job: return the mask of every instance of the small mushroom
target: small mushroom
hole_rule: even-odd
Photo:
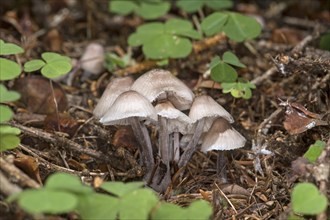
[[[104,69],[104,60],[105,58],[104,53],[104,49],[102,45],[98,43],[92,43],[87,46],[87,47],[80,60],[81,63],[81,67],[84,71],[82,79],[85,80],[83,79],[89,78],[89,77],[94,75],[95,76],[99,75]]]
[[[133,84],[133,79],[130,77],[124,77],[122,78],[116,78],[112,80],[111,81],[107,86],[100,99],[93,112],[93,113],[96,118],[100,118],[104,115],[114,102],[119,95],[124,92],[129,90],[131,85]]]
[[[185,110],[190,108],[192,101],[193,103],[194,96],[193,92],[180,80],[174,76],[168,71],[160,69],[154,69],[140,76],[132,85],[131,89],[136,91],[143,95],[151,102],[162,99],[166,99],[172,103],[177,109],[181,110]]]
[[[230,123],[234,122],[234,120],[230,114],[220,105],[209,96],[205,95],[202,95],[195,98],[190,109],[189,116],[195,124],[195,128],[192,137],[178,163],[179,167],[182,167],[186,165],[192,156],[195,151],[196,151],[198,142],[203,132],[208,131],[212,124],[215,119],[219,117],[223,117],[225,119]]]
[[[142,95],[135,91],[129,90],[119,95],[111,107],[107,111],[107,112],[100,120],[100,122],[106,125],[126,125],[130,124],[132,126],[133,132],[140,144],[139,149],[142,160],[146,168],[146,174],[145,178],[149,179],[151,175],[151,172],[154,166],[154,161],[151,141],[146,126],[140,122],[144,120],[157,121],[157,114],[155,109],[147,99]]]
[[[217,167],[218,175],[223,182],[227,182],[224,167],[226,163],[226,159],[224,155],[224,151],[231,150],[243,147],[245,145],[246,139],[238,132],[234,129],[226,119],[220,117],[215,119],[211,127],[204,138],[202,144],[201,151],[204,152],[215,150],[219,151],[217,158]]]
[[[160,146],[159,146],[161,154],[162,159],[167,162],[171,160],[178,162],[179,158],[179,133],[186,134],[188,131],[191,124],[192,124],[192,120],[185,114],[174,107],[170,101],[166,101],[156,105],[155,108],[157,112],[158,116],[158,120],[160,125]]]

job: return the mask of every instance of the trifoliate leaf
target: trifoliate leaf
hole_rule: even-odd
[[[0,80],[10,80],[16,78],[21,72],[21,67],[16,63],[10,60],[4,58],[0,58]]]

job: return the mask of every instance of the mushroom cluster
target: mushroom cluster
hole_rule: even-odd
[[[225,109],[209,96],[203,95],[195,97],[194,93],[181,81],[168,71],[160,69],[154,69],[142,75],[134,81],[129,77],[119,78],[110,82],[93,112],[95,117],[99,118],[101,123],[105,125],[131,125],[135,136],[139,143],[139,151],[141,160],[145,168],[145,173],[144,180],[151,187],[160,192],[164,192],[171,182],[171,165],[175,164],[180,168],[185,167],[195,151],[198,150],[199,143],[201,143],[201,151],[205,152],[213,150],[224,151],[243,147],[246,141],[244,137],[234,129],[231,125],[234,121],[232,117]],[[152,143],[146,124],[153,126],[158,130],[158,143]],[[185,110],[189,110],[189,116],[182,112]],[[223,157],[219,152],[218,161]],[[186,143],[182,140],[188,140]],[[159,157],[159,161],[155,160]]]

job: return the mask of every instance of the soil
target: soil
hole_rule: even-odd
[[[166,201],[184,206],[201,197],[213,205],[213,219],[287,219],[291,211],[290,194],[295,183],[308,181],[316,184],[330,201],[329,177],[323,185],[313,170],[320,165],[329,166],[330,150],[330,52],[319,48],[320,37],[330,28],[330,1],[259,1],[250,1],[236,1],[234,10],[255,16],[263,25],[262,33],[258,38],[242,43],[237,43],[218,36],[194,43],[194,50],[188,58],[171,60],[168,65],[160,67],[172,72],[197,94],[208,94],[232,114],[235,120],[234,127],[248,140],[244,148],[226,152],[228,160],[225,169],[228,183],[224,183],[219,180],[216,169],[217,152],[205,153],[197,151],[184,169],[178,170],[174,168],[171,186],[159,196]],[[93,110],[108,83],[113,79],[123,76],[131,76],[135,79],[145,72],[158,67],[156,63],[145,59],[140,48],[128,48],[127,38],[143,20],[135,15],[121,16],[108,12],[107,0],[83,1],[55,0],[1,1],[0,39],[15,43],[25,48],[25,53],[17,58],[20,63],[39,58],[42,52],[53,51],[72,58],[76,64],[70,76],[55,80],[51,83],[38,73],[22,73],[18,80],[5,83],[9,88],[17,90],[23,95],[21,101],[10,105],[16,113],[10,124],[21,129],[21,145],[13,150],[0,153],[0,157],[12,163],[27,175],[26,179],[9,177],[21,188],[34,187],[33,183],[42,184],[51,173],[65,172],[81,176],[86,183],[91,184],[99,177],[104,181],[142,181],[144,167],[139,164],[138,144],[129,126],[103,126],[93,116]],[[235,99],[229,94],[223,94],[218,84],[213,83],[205,73],[211,58],[228,50],[233,51],[247,67],[238,71],[239,76],[256,84],[251,100]],[[86,75],[79,66],[79,60],[88,44],[99,42],[107,53],[114,53],[121,57],[130,51],[135,62],[127,67],[104,70],[97,74]],[[313,166],[301,158],[315,140],[321,140],[328,144],[323,152],[327,157],[320,158]],[[25,219],[28,215],[16,206],[4,203],[6,195],[0,194],[1,219]],[[201,15],[185,14],[173,8],[166,17],[181,16],[188,19],[197,18]],[[157,143],[157,135],[153,128],[149,127],[153,143]],[[330,213],[330,208],[318,218],[325,219]],[[72,219],[72,216],[55,216],[59,219]],[[58,103],[54,106],[52,94],[56,96]],[[202,12],[206,15],[212,12],[207,9]]]

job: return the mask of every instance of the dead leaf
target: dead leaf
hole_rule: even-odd
[[[29,76],[24,78],[20,78],[15,81],[13,89],[17,91],[21,94],[21,98],[19,102],[32,113],[45,114],[51,114],[56,112],[56,106],[55,106],[52,92],[49,80],[41,76]],[[66,95],[64,91],[60,85],[52,81],[54,89],[54,94],[56,98],[57,103],[59,112],[62,112],[66,110],[68,106]]]
[[[42,184],[41,177],[40,179],[39,165],[37,161],[34,157],[20,153],[19,151],[17,154],[17,156],[14,160],[14,164],[22,170],[29,176],[35,180],[40,184]]]

